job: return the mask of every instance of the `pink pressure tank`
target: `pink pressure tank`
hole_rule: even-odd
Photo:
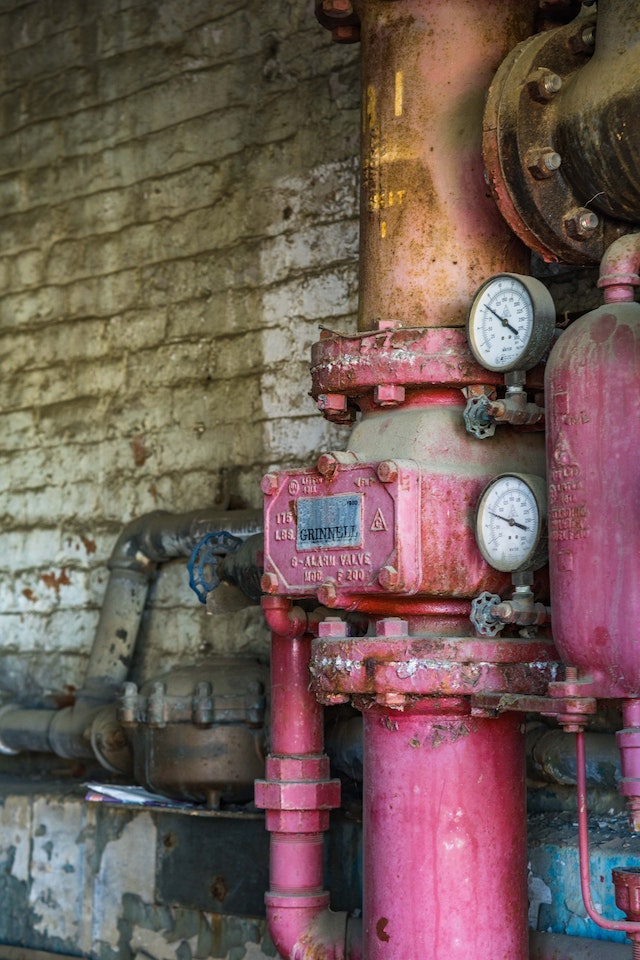
[[[640,579],[638,572],[640,545],[640,392],[637,385],[640,360],[640,305],[632,302],[605,305],[580,318],[558,339],[546,367],[548,510],[550,569],[554,640],[564,663],[576,667],[586,694],[602,698],[636,697],[640,695]]]

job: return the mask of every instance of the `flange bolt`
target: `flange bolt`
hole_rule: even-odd
[[[565,220],[565,226],[568,233],[576,240],[586,240],[591,238],[598,227],[600,222],[596,213],[585,208],[574,208]]]

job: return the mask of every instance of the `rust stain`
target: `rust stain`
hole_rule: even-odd
[[[146,441],[146,434],[140,433],[133,436],[130,442],[130,446],[133,454],[134,462],[135,466],[140,467],[144,466],[147,458]]]
[[[97,548],[95,541],[81,534],[80,538],[85,548],[87,554],[90,555],[95,553]]]
[[[389,942],[390,938],[388,933],[386,931],[386,927],[389,921],[387,917],[382,917],[377,921],[376,928],[376,934],[378,938],[381,942]]]
[[[76,687],[68,684],[64,686],[64,691],[57,694],[54,699],[58,709],[73,706],[76,700]]]
[[[228,893],[228,888],[225,879],[221,875],[214,878],[211,884],[211,894],[214,900],[223,903]]]
[[[37,602],[37,597],[34,593],[32,589],[28,588],[22,589],[22,595],[28,600],[33,603]]]
[[[63,567],[58,575],[54,572],[43,574],[39,577],[47,587],[54,590],[57,596],[59,596],[61,586],[68,585],[72,582],[71,581],[68,575],[66,568]]]
[[[163,834],[162,840],[163,846],[166,850],[170,850],[176,847],[178,842],[176,835],[173,831],[168,831]]]

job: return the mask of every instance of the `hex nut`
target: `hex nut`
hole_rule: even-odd
[[[278,478],[276,474],[272,473],[265,474],[261,481],[261,490],[266,495],[272,495],[276,493],[278,488]]]
[[[380,481],[384,483],[391,483],[397,480],[398,474],[398,465],[392,460],[384,460],[379,463],[377,469],[377,474]]]
[[[261,582],[261,588],[264,593],[271,594],[275,594],[278,589],[278,578],[276,574],[269,572],[262,574],[260,584]]]
[[[532,150],[527,156],[526,162],[529,170],[533,177],[540,180],[550,178],[557,172],[561,165],[562,161],[561,155],[551,148],[545,148]]]
[[[532,76],[527,86],[531,98],[541,103],[546,103],[550,101],[555,97],[562,87],[562,79],[559,75],[552,71],[544,68],[538,68]]]
[[[570,211],[564,222],[565,228],[568,234],[576,240],[586,240],[591,238],[598,227],[600,222],[599,218],[596,213],[586,208],[576,208]]]

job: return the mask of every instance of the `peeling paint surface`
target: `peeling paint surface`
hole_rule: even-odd
[[[122,898],[128,891],[149,902],[154,902],[155,855],[156,845],[156,828],[150,814],[142,813],[126,824],[118,838],[107,843],[102,856],[94,890],[93,940],[117,945],[119,936],[118,922],[122,912]]]
[[[28,797],[9,796],[0,809],[0,865],[10,873],[17,880],[26,884],[29,878],[30,834],[31,826],[31,805]]]
[[[34,928],[47,937],[76,942],[80,939],[82,916],[82,900],[84,865],[84,850],[75,840],[83,828],[84,818],[83,804],[37,798],[33,801],[33,829],[30,873],[31,883],[29,894],[29,903],[38,918]]]

